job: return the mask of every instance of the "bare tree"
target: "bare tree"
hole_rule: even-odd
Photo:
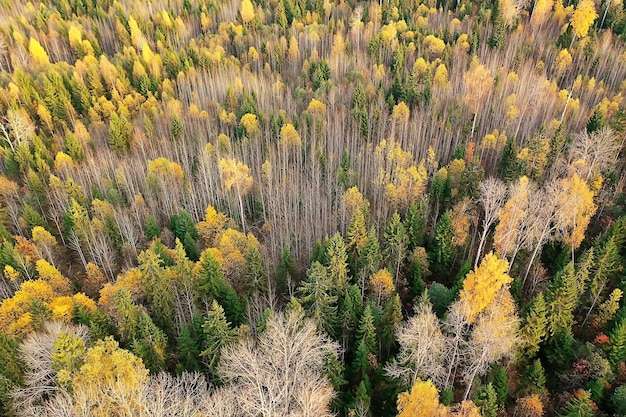
[[[285,416],[332,416],[328,406],[334,395],[330,382],[322,374],[327,355],[338,355],[338,345],[317,332],[315,323],[310,320],[304,320],[296,312],[284,315],[280,314],[273,317],[268,321],[267,328],[257,341],[249,338],[232,347],[227,348],[222,354],[218,372],[222,380],[237,389],[236,400],[244,415]]]
[[[480,184],[479,189],[480,192],[479,201],[483,207],[484,215],[482,225],[483,230],[481,235],[474,266],[476,268],[478,265],[489,229],[498,218],[499,216],[505,201],[507,193],[506,185],[500,180],[495,178],[488,178]]]
[[[619,140],[614,131],[606,126],[600,130],[592,133],[584,131],[575,136],[574,141],[570,155],[570,166],[578,160],[582,160],[586,163],[581,169],[579,176],[588,182],[593,175],[597,175],[615,165],[620,150],[623,143],[623,139]]]
[[[69,334],[81,339],[86,343],[89,341],[89,329],[82,325],[69,325],[59,322],[48,322],[42,331],[29,334],[20,345],[20,355],[24,363],[29,366],[24,375],[24,382],[21,387],[12,392],[13,405],[18,415],[42,415],[42,405],[47,398],[51,398],[61,389],[56,383],[57,371],[54,367],[52,356],[55,350],[55,343],[59,334]]]
[[[413,386],[418,378],[424,379],[429,378],[441,388],[444,381],[445,369],[443,361],[445,338],[440,327],[439,320],[432,310],[432,306],[426,297],[415,308],[415,315],[400,327],[397,332],[397,337],[400,347],[400,351],[396,359],[385,367],[387,374],[396,378],[400,378],[405,385]]]

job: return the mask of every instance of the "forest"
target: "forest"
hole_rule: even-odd
[[[97,0],[0,0],[0,416],[15,417],[289,417],[605,417],[626,416],[626,196],[626,7],[622,0]]]

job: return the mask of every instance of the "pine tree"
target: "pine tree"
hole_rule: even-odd
[[[386,243],[385,254],[387,264],[393,269],[396,286],[398,285],[401,269],[407,255],[409,242],[406,231],[398,213],[395,212],[385,228],[385,239]]]
[[[364,343],[368,351],[377,356],[378,352],[378,341],[374,313],[372,306],[369,302],[364,309],[357,335],[358,340]]]
[[[346,247],[342,237],[339,233],[335,233],[328,243],[327,248],[328,269],[328,273],[334,286],[335,286],[340,294],[345,294],[350,284],[349,280]]]
[[[450,211],[447,211],[436,224],[434,237],[433,248],[430,254],[434,271],[441,272],[445,271],[450,267],[455,255],[455,248],[452,242],[453,235]]]
[[[423,245],[426,223],[426,204],[425,199],[421,198],[410,205],[407,211],[404,222],[408,237],[409,245],[409,249],[412,250]]]
[[[547,323],[548,325],[547,306],[542,292],[533,300],[529,311],[525,319],[525,323],[520,330],[520,337],[521,341],[525,347],[524,352],[531,359],[538,351],[539,353],[540,345],[544,340],[548,332]]]
[[[574,397],[562,408],[558,415],[561,417],[591,417],[595,414],[593,408],[593,404],[587,391],[581,389],[574,393]]]
[[[337,314],[337,301],[336,288],[330,277],[327,269],[318,262],[314,262],[307,272],[307,280],[300,286],[301,300],[302,304],[309,316],[313,317],[321,330],[332,336],[335,336],[335,330]]]
[[[379,270],[382,259],[378,238],[375,228],[371,227],[368,232],[367,239],[363,248],[361,256],[361,264],[359,271],[360,280],[359,284],[361,291],[362,296],[365,290],[365,280]]]
[[[214,375],[218,366],[222,349],[237,340],[237,330],[232,328],[231,324],[227,320],[223,309],[214,299],[207,314],[207,318],[202,325],[204,336],[204,344],[205,348],[200,355],[206,359],[209,368]]]
[[[480,408],[481,412],[481,416],[486,417],[496,417],[498,410],[498,400],[496,392],[492,384],[490,383],[480,387],[476,393],[475,404]]]
[[[626,318],[622,318],[616,325],[612,331],[609,335],[610,340],[610,344],[608,348],[608,358],[614,366],[621,362],[626,362]]]
[[[130,147],[132,136],[132,129],[133,129],[131,121],[125,115],[120,115],[116,112],[111,113],[108,136],[109,143],[112,149],[118,153],[122,153]]]

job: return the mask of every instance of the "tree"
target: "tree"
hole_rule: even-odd
[[[548,303],[548,331],[551,336],[570,329],[574,322],[574,312],[579,302],[579,298],[584,288],[584,284],[577,275],[575,271],[574,265],[570,263],[558,274],[547,298]]]
[[[590,398],[589,392],[581,389],[574,393],[573,398],[565,404],[558,415],[561,417],[591,417],[595,414],[593,409],[594,405]]]
[[[242,0],[241,9],[240,14],[241,12],[242,21],[246,24],[247,24],[254,19],[255,15],[254,9],[254,5],[252,4],[251,0]]]
[[[445,338],[439,325],[439,320],[432,310],[430,302],[424,295],[415,308],[415,314],[399,327],[397,334],[397,339],[400,346],[400,351],[396,358],[385,367],[386,374],[400,379],[404,385],[411,386],[417,384],[421,377],[434,381],[436,385],[441,386],[443,382],[445,370],[443,359],[443,354]]]
[[[543,404],[540,397],[537,394],[529,396],[523,397],[518,398],[517,403],[515,410],[516,414],[522,417],[543,417]]]
[[[205,302],[215,300],[224,308],[227,319],[234,325],[240,325],[243,321],[243,308],[240,300],[233,288],[225,282],[220,263],[215,257],[211,249],[207,249],[202,253],[199,263],[199,269],[197,266],[197,286],[200,296],[209,298]]]
[[[434,247],[431,253],[432,264],[439,270],[442,271],[446,270],[451,264],[454,258],[455,250],[452,240],[453,239],[451,212],[447,211],[436,224],[434,238]]]
[[[524,231],[522,226],[527,217],[529,208],[529,199],[533,189],[527,177],[523,176],[510,189],[509,193],[510,197],[504,206],[499,216],[499,223],[496,228],[494,239],[494,248],[503,256],[511,256],[510,265],[512,264],[516,253],[522,245],[525,238]]]
[[[382,269],[370,277],[370,287],[373,293],[376,297],[377,304],[381,307],[383,302],[392,294],[395,289],[392,277],[388,270]]]
[[[336,286],[325,267],[316,261],[311,266],[307,272],[307,279],[300,288],[302,304],[310,317],[313,317],[318,326],[319,330],[325,332],[329,335],[334,335],[337,315],[337,303]]]
[[[79,413],[91,412],[96,416],[116,416],[131,415],[139,412],[141,391],[148,380],[148,371],[143,365],[142,361],[131,353],[118,347],[118,343],[111,337],[97,341],[94,346],[87,350],[83,364],[80,369],[72,379],[72,395],[75,406]]]
[[[540,293],[533,301],[525,319],[525,323],[520,330],[520,343],[525,347],[524,351],[528,357],[532,357],[540,350],[540,345],[545,339],[548,333],[548,323],[547,308],[543,293]]]
[[[204,343],[205,349],[201,352],[201,356],[206,358],[207,364],[212,373],[215,374],[219,364],[221,352],[224,348],[237,341],[238,334],[237,330],[232,328],[231,323],[228,322],[224,313],[224,309],[214,300],[213,300],[206,319],[202,325],[204,336]]]
[[[333,390],[329,380],[322,374],[328,355],[337,355],[338,346],[316,330],[316,326],[311,320],[303,320],[299,315],[291,313],[284,315],[273,315],[267,322],[265,331],[260,335],[258,340],[245,339],[223,350],[218,372],[225,385],[234,387],[239,394],[235,400],[244,415],[288,415],[294,413],[301,415],[328,417],[332,415],[328,407],[333,395]]]
[[[35,61],[40,67],[44,67],[50,64],[50,60],[48,55],[45,50],[39,42],[38,40],[31,37],[29,41],[29,51],[32,57]]]
[[[467,306],[468,310],[466,313],[467,321],[472,324],[481,312],[494,303],[502,288],[512,282],[512,278],[507,274],[508,264],[505,259],[500,259],[492,253],[488,253],[484,258],[478,268],[468,274],[463,283],[463,288],[460,294],[460,300]]]
[[[397,402],[398,413],[398,417],[411,417],[415,416],[432,417],[438,417],[443,415],[443,408],[439,403],[439,398],[437,390],[431,381],[423,381],[418,378],[409,391],[399,394]]]
[[[340,294],[345,294],[349,285],[349,281],[346,246],[342,237],[337,231],[328,242],[327,248],[328,272],[332,283]]]
[[[593,0],[581,0],[571,17],[570,21],[574,34],[572,41],[572,45],[575,39],[587,36],[589,30],[598,16],[595,9],[595,4]]]
[[[481,412],[481,416],[486,417],[496,417],[498,410],[498,401],[494,386],[490,383],[480,387],[476,395],[475,405],[480,408]]]
[[[473,118],[471,133],[472,137],[475,130],[476,122],[480,108],[489,94],[494,84],[494,79],[492,78],[490,70],[478,62],[478,59],[475,55],[471,60],[470,69],[463,75],[465,91],[464,101],[472,108]]]
[[[492,303],[478,318],[472,330],[468,344],[467,353],[468,357],[464,371],[466,385],[465,398],[467,399],[471,389],[474,378],[478,375],[482,375],[487,371],[490,364],[510,354],[517,342],[518,320],[515,308],[515,304],[507,287],[501,290],[496,302]]]
[[[503,208],[507,192],[506,186],[499,180],[495,178],[489,178],[481,183],[479,187],[480,196],[479,197],[479,201],[483,208],[484,216],[483,214],[482,230],[474,266],[476,268],[481,257],[486,238],[492,225],[498,218]]]
[[[124,115],[120,115],[116,112],[113,112],[110,117],[108,137],[109,143],[112,149],[118,153],[122,153],[130,147],[132,136],[132,122]]]
[[[250,168],[243,163],[235,160],[222,158],[219,164],[223,187],[226,192],[234,188],[238,199],[241,223],[244,234],[246,231],[246,227],[245,216],[243,206],[243,197],[245,197],[252,188],[254,181],[250,173]]]

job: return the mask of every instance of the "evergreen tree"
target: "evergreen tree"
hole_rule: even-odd
[[[407,211],[404,222],[406,231],[408,236],[409,248],[411,250],[423,245],[426,225],[426,202],[424,198],[420,198],[415,202],[410,205]]]
[[[218,262],[208,249],[201,255],[197,286],[201,297],[207,297],[209,301],[215,300],[224,310],[228,321],[237,326],[243,322],[244,316],[244,309],[239,298],[233,288],[225,282],[219,261]]]
[[[393,268],[395,282],[397,286],[402,266],[407,255],[409,240],[405,228],[402,222],[401,222],[399,214],[395,212],[385,228],[385,239],[386,243],[385,254],[386,261],[389,267]]]
[[[540,351],[540,345],[545,339],[548,330],[547,326],[548,322],[547,311],[547,307],[544,298],[543,293],[540,293],[533,301],[525,319],[525,323],[520,330],[520,338],[525,347],[524,353],[530,358]]]
[[[433,242],[433,247],[430,253],[433,270],[442,273],[447,270],[451,265],[455,255],[455,247],[452,241],[453,236],[451,216],[450,211],[447,211],[436,224]]]
[[[509,138],[502,152],[502,156],[498,165],[497,173],[499,178],[508,183],[515,181],[520,176],[520,165],[517,156],[516,144],[514,138]]]
[[[367,350],[377,356],[378,350],[378,341],[374,313],[371,303],[368,303],[364,309],[357,335],[359,343],[364,343]]]
[[[222,349],[237,340],[237,330],[232,328],[231,324],[227,320],[224,310],[214,299],[207,314],[207,317],[202,326],[204,337],[204,343],[205,349],[201,354],[202,357],[206,358],[207,364],[214,376],[218,365]]]
[[[484,417],[496,417],[498,410],[498,400],[496,392],[492,384],[491,383],[481,386],[476,393],[476,397],[474,401],[476,405],[480,408],[481,414]]]
[[[318,262],[314,262],[307,272],[307,280],[300,286],[301,300],[302,304],[307,314],[315,319],[320,329],[330,335],[334,337],[337,315],[337,300],[336,289],[326,268]]]

